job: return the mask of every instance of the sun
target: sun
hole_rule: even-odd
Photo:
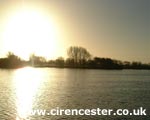
[[[58,36],[58,30],[54,21],[45,15],[38,11],[30,9],[22,9],[17,11],[12,15],[11,16],[7,22],[4,32],[3,37],[4,44],[3,46],[5,50],[10,51],[24,59],[28,59],[30,54],[34,53],[35,54],[46,57],[53,58],[55,57],[59,50],[58,51],[59,45]]]

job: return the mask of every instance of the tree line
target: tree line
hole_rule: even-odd
[[[11,52],[8,52],[7,57],[3,58],[0,58],[0,68],[18,68],[26,66],[41,67],[52,67],[71,68],[80,68],[99,69],[150,69],[150,63],[148,64],[144,64],[140,62],[132,62],[116,60],[109,58],[96,57],[92,57],[92,56],[88,50],[82,47],[74,46],[72,46],[67,49],[67,53],[68,57],[69,58],[65,59],[62,57],[58,57],[57,59],[53,60],[45,60],[47,59],[41,56],[38,56],[34,54],[30,55],[29,60],[23,60],[18,56]]]

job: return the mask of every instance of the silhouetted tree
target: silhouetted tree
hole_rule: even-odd
[[[45,58],[41,56],[37,56],[34,54],[32,54],[29,59],[30,62],[32,66],[40,66],[45,64],[46,63],[46,59]]]
[[[69,47],[69,49],[67,50],[67,54],[68,54],[70,60],[73,60],[75,65],[79,65],[77,64],[81,65],[85,63],[88,59],[90,59],[91,56],[89,52],[84,48],[82,47],[73,46]]]
[[[113,60],[109,58],[104,58],[94,57],[94,59],[93,60],[89,60],[88,62],[88,66],[91,68],[104,69],[122,69],[122,62],[121,61]]]
[[[16,68],[21,67],[25,65],[24,61],[21,60],[18,56],[11,52],[8,52],[7,57],[8,58],[4,58],[0,59],[0,67],[7,68]]]
[[[8,52],[7,56],[8,62],[8,67],[20,67],[21,65],[21,61],[20,57],[17,56],[13,53],[12,52]]]
[[[65,62],[63,57],[58,57],[55,61],[57,66],[62,67],[63,67]]]
[[[74,64],[74,60],[69,58],[67,58],[65,62],[66,64],[66,66],[72,66],[73,68]]]
[[[128,69],[131,67],[131,63],[127,61],[124,61],[123,64],[123,68]]]
[[[7,57],[8,59],[14,61],[12,60],[16,61],[14,60],[19,61],[21,60],[20,57],[16,56],[14,53],[10,52],[8,52]]]
[[[0,58],[0,68],[17,68],[22,67],[27,65],[31,65],[37,67],[65,67],[84,68],[101,69],[150,69],[150,63],[146,64],[144,64],[140,62],[130,62],[126,61],[124,62],[117,60],[115,60],[110,58],[106,58],[94,57],[92,60],[90,53],[84,48],[83,47],[71,46],[67,51],[67,53],[69,57],[65,61],[63,57],[59,57],[55,60],[51,60],[47,61],[46,60],[44,57],[33,54],[30,56],[29,61],[22,60],[20,57],[9,51],[6,58]]]

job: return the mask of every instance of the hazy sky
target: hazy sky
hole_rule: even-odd
[[[150,0],[24,0],[24,5],[29,5],[40,9],[44,11],[50,16],[56,20],[55,22],[59,28],[61,35],[59,36],[62,46],[58,49],[60,50],[59,54],[63,56],[67,48],[72,45],[85,47],[93,56],[106,57],[110,57],[115,59],[131,61],[135,61],[150,62]],[[3,24],[5,20],[11,11],[11,10],[21,6],[22,2],[21,0],[14,1],[12,0],[0,0],[0,19],[0,32],[1,38],[0,42],[2,42],[2,34],[4,25]],[[2,44],[0,50],[0,54],[2,54]]]

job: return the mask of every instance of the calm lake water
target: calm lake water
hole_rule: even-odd
[[[150,120],[149,114],[150,106],[150,70],[100,70],[78,69],[69,69],[47,68],[23,68],[14,70],[0,69],[0,120]],[[29,116],[27,113],[28,110],[35,109],[45,109],[49,110],[57,107],[64,109],[69,108],[67,109],[96,108],[101,108],[120,109],[126,108],[131,110],[137,108],[142,107],[147,109],[147,116]]]

